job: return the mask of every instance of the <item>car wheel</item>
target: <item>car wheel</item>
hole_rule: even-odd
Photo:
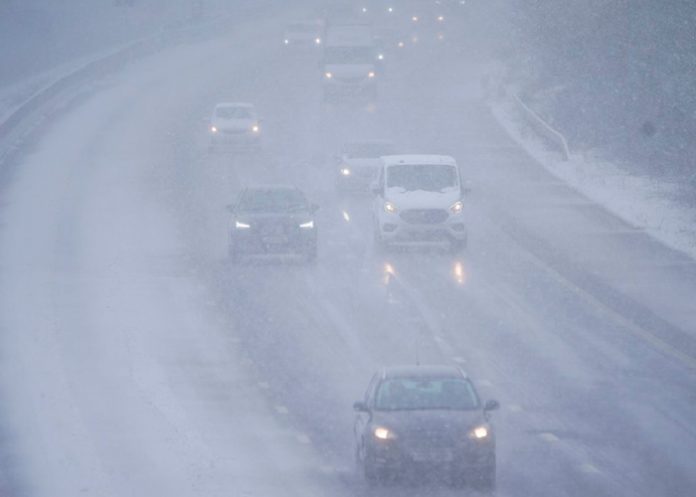
[[[467,245],[467,239],[465,238],[461,240],[452,239],[450,243],[450,252],[453,254],[457,254],[461,252],[466,249]]]
[[[487,492],[491,492],[495,490],[496,476],[496,465],[494,461],[482,469],[474,475],[472,482],[474,488],[480,491]]]
[[[317,254],[318,252],[316,244],[312,246],[305,250],[304,254],[307,261],[308,262],[315,262],[317,258]]]
[[[385,252],[387,247],[385,242],[380,233],[378,228],[375,228],[374,233],[374,246],[375,250],[377,253],[381,253]]]
[[[240,254],[238,250],[234,248],[231,244],[228,248],[228,259],[230,263],[235,264],[239,262],[240,258]]]

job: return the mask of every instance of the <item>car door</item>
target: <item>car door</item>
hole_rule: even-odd
[[[367,430],[371,416],[369,413],[361,412],[356,412],[354,427],[354,432],[356,443],[359,447],[365,435],[365,431]],[[372,378],[367,388],[362,401],[371,409],[373,406],[372,401],[373,403],[374,392],[378,383],[379,377],[377,372]]]

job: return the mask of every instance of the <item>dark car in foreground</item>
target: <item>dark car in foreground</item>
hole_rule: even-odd
[[[355,403],[356,417],[354,431],[356,442],[356,459],[369,485],[406,473],[420,470],[444,475],[454,484],[468,483],[482,490],[491,490],[495,487],[496,469],[495,435],[489,420],[491,411],[498,408],[498,403],[492,400],[482,404],[472,382],[460,368],[446,366],[404,366],[383,368],[374,375],[363,400]]]
[[[292,254],[304,256],[309,261],[315,260],[317,253],[317,230],[314,215],[318,207],[308,201],[303,192],[292,186],[262,186],[244,189],[240,194],[236,203],[227,207],[232,214],[229,236],[229,257],[234,263],[244,255],[283,255]]]

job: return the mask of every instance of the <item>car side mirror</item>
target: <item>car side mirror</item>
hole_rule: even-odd
[[[500,406],[497,400],[488,400],[485,405],[483,410],[487,412],[499,409]]]
[[[359,412],[366,412],[366,413],[370,411],[366,403],[362,401],[358,401],[353,404],[353,407],[354,411]]]
[[[470,180],[465,180],[462,185],[461,189],[463,194],[470,194],[472,190],[472,185]]]

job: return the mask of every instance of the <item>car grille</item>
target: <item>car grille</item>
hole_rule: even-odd
[[[408,446],[414,451],[453,448],[456,444],[454,439],[450,430],[420,430],[415,432],[409,433],[405,440]]]
[[[221,131],[225,134],[232,135],[242,135],[248,132],[247,131],[246,129],[224,129]]]
[[[442,209],[414,209],[403,211],[400,215],[401,219],[406,222],[412,224],[437,224],[446,221],[448,217],[447,211]]]

